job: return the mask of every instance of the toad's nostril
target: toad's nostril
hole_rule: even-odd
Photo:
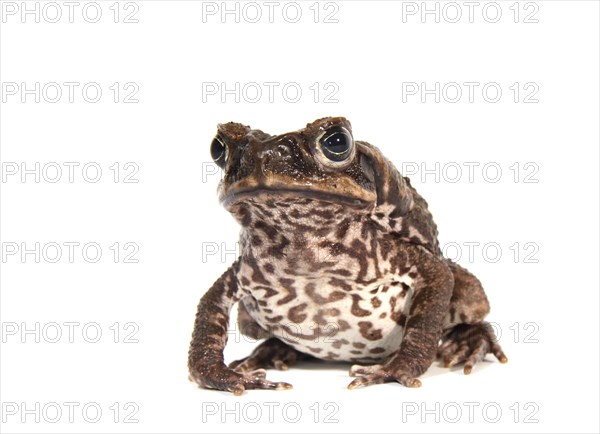
[[[281,143],[277,145],[277,151],[279,156],[290,155],[290,148],[287,146]]]
[[[278,140],[276,148],[278,155],[283,156],[290,156],[294,153],[294,149],[298,147],[298,140],[295,136],[290,135],[283,137],[279,140]]]

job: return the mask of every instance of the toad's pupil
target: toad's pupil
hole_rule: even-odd
[[[345,152],[348,148],[348,144],[345,136],[341,133],[337,133],[332,136],[326,141],[325,145],[331,152],[336,153],[341,153]]]
[[[352,140],[346,133],[342,132],[337,132],[328,136],[323,140],[322,144],[322,148],[324,153],[326,157],[334,161],[339,161],[343,160],[347,157],[349,153],[351,148]]]
[[[219,139],[215,137],[211,144],[211,155],[213,159],[219,166],[224,166],[225,162],[226,147]]]

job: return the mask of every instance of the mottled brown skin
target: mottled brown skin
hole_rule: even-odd
[[[448,367],[464,362],[465,375],[490,352],[502,362],[507,362],[490,326],[482,321],[489,311],[488,301],[479,280],[465,269],[441,256],[436,227],[425,201],[378,149],[368,143],[352,140],[350,123],[344,118],[322,118],[296,132],[273,136],[237,123],[219,124],[216,162],[225,170],[219,189],[219,200],[241,225],[241,257],[215,282],[199,303],[189,355],[190,378],[203,387],[241,393],[247,389],[289,389],[290,384],[265,380],[265,368],[286,369],[302,359],[344,360],[362,364],[351,366],[350,375],[359,377],[350,383],[349,388],[394,381],[413,388],[422,385],[417,377],[424,373],[438,355]],[[238,322],[243,333],[255,339],[267,338],[249,357],[226,365],[223,358],[230,310],[239,301]],[[347,146],[330,148],[329,138],[340,139]]]

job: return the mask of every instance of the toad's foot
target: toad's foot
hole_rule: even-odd
[[[247,357],[243,359],[235,361],[229,364],[229,368],[237,372],[243,373],[260,369],[267,369],[274,368],[278,370],[287,370],[290,366],[294,366],[298,360],[309,359],[313,357],[300,352],[276,338],[270,338],[262,343]]]
[[[443,360],[445,367],[450,367],[464,362],[464,374],[470,374],[475,364],[484,359],[486,354],[491,353],[502,363],[506,363],[508,360],[497,341],[493,330],[490,324],[486,322],[482,322],[474,324],[459,324],[452,329],[442,338],[442,342],[438,349],[437,356]]]
[[[416,388],[421,386],[421,382],[416,378],[403,369],[395,363],[395,359],[391,359],[390,361],[382,365],[381,364],[368,366],[358,365],[353,365],[350,370],[350,376],[359,376],[348,385],[348,389],[353,389],[361,387],[389,382],[398,382],[404,386]]]
[[[291,389],[293,385],[283,382],[273,382],[266,379],[266,372],[263,368],[242,373],[235,372],[222,364],[218,364],[201,371],[194,371],[190,376],[190,380],[194,381],[202,387],[232,392],[235,395],[242,395],[246,389],[260,389],[283,390]]]

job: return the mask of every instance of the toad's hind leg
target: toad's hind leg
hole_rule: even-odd
[[[444,333],[441,344],[438,349],[437,356],[442,359],[447,368],[464,362],[464,374],[470,374],[474,365],[485,358],[485,354],[492,353],[502,363],[507,363],[507,358],[498,343],[491,325],[483,320],[490,310],[487,298],[480,282],[474,275],[458,265],[447,261],[454,276],[455,283],[448,313],[444,323]]]
[[[259,369],[267,369],[274,368],[278,370],[287,370],[289,366],[294,366],[297,361],[313,359],[313,357],[297,350],[271,335],[258,324],[254,320],[250,315],[245,304],[241,301],[238,308],[238,324],[243,334],[253,339],[258,339],[269,338],[263,342],[247,357],[243,359],[235,361],[229,364],[229,368],[233,369],[238,372],[250,372]]]

